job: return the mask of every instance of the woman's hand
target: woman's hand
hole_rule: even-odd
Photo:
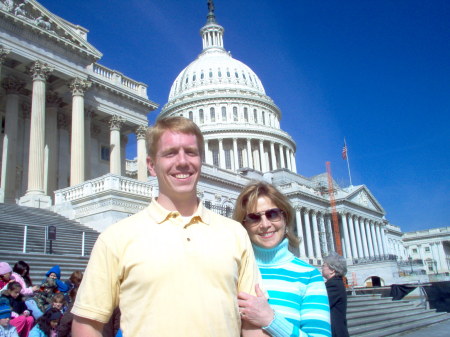
[[[258,284],[255,286],[256,296],[251,295],[241,291],[238,295],[238,301],[239,309],[241,316],[242,320],[246,321],[256,326],[260,327],[264,327],[269,325],[272,321],[274,317],[274,311],[270,306],[264,294],[261,290]]]

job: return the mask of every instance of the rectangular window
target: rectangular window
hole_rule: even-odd
[[[430,252],[430,247],[425,247],[425,252]]]
[[[108,146],[101,146],[101,159],[105,161],[110,161],[110,147]]]
[[[226,122],[227,120],[227,116],[226,107],[222,107],[222,121]]]
[[[412,249],[412,251],[414,254],[418,254],[416,253],[418,252],[416,248]]]
[[[238,121],[238,112],[237,107],[233,107],[233,119],[234,121]]]
[[[215,110],[214,108],[210,108],[210,116],[211,122],[215,123],[213,122],[215,122]]]
[[[213,149],[211,150],[213,159],[213,165],[215,166],[219,166],[219,153],[217,149]]]
[[[244,108],[244,118],[245,122],[248,122],[248,108]]]

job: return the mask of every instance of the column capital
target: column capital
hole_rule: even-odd
[[[148,127],[145,125],[141,125],[137,127],[135,132],[136,134],[137,139],[145,139]]]
[[[7,94],[20,94],[24,88],[26,83],[14,77],[10,76],[7,76],[2,82],[2,86],[5,90]]]
[[[29,66],[28,70],[34,80],[39,80],[43,81],[47,80],[47,79],[49,75],[54,69],[54,68],[45,63],[42,62],[38,60],[34,62]]]
[[[58,93],[50,89],[46,94],[46,102],[47,106],[54,107],[60,107],[63,102],[62,98],[60,97]]]
[[[120,131],[120,129],[125,121],[126,120],[122,117],[117,115],[115,115],[111,117],[109,121],[110,129],[112,131]]]
[[[75,96],[84,96],[84,93],[91,87],[92,83],[91,81],[85,80],[82,79],[77,77],[72,80],[68,83],[68,87],[72,90],[72,95]]]

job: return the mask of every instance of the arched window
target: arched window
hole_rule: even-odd
[[[215,123],[214,122],[216,121],[215,114],[215,110],[212,106],[210,109],[210,118],[211,122]]]
[[[262,111],[262,123],[265,125],[267,125],[266,120],[266,115],[264,111]]]
[[[221,109],[222,115],[222,121],[226,122],[227,120],[227,114],[226,107],[223,106]]]
[[[248,108],[246,107],[244,107],[244,118],[245,122],[248,122]]]
[[[189,119],[192,120],[193,120],[193,112],[191,111],[189,111],[188,116]]]
[[[237,107],[233,107],[233,121],[238,121],[238,112]]]
[[[204,113],[203,109],[200,109],[199,111],[199,115],[200,123],[203,124],[204,122]]]
[[[202,70],[201,77],[202,81],[204,78],[204,74]]]
[[[254,122],[257,123],[258,123],[258,120],[257,111],[255,108],[253,111]]]

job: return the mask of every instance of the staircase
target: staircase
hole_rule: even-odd
[[[6,261],[12,266],[19,260],[25,260],[30,266],[30,276],[36,285],[45,277],[45,273],[55,264],[59,264],[62,270],[62,279],[67,278],[75,270],[79,269],[84,270],[88,261],[88,257],[99,234],[97,231],[48,210],[20,206],[12,204],[0,204],[0,226],[1,230],[0,251],[0,261]],[[56,226],[56,240],[51,241],[47,240],[47,226]]]
[[[426,309],[423,304],[418,306],[416,301],[411,302],[406,300],[392,301],[392,297],[382,297],[378,294],[371,294],[369,295],[356,295],[348,296],[347,316],[349,333],[351,337],[370,337],[399,336],[403,333],[446,320],[450,320],[450,314],[446,313],[438,313],[433,309]]]

